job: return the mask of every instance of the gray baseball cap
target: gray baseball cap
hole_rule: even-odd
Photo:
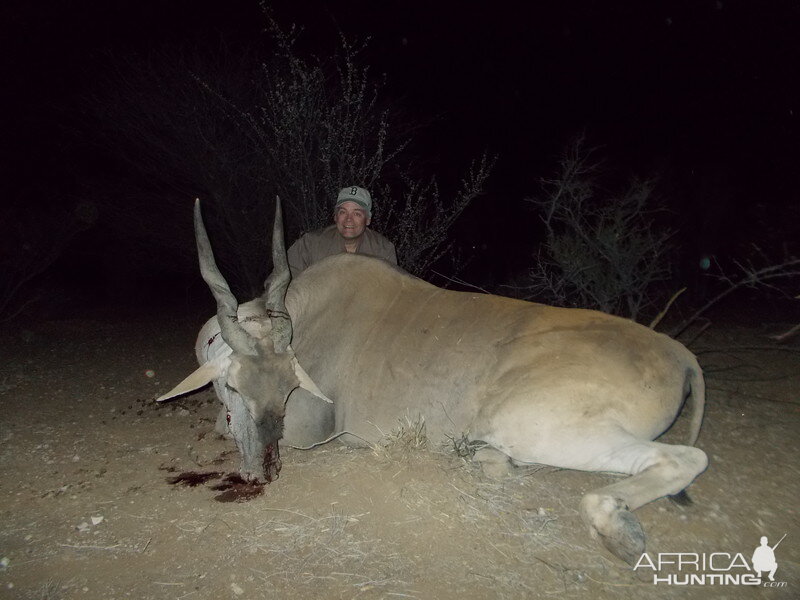
[[[366,210],[368,218],[371,218],[372,199],[369,192],[364,188],[356,186],[342,188],[337,196],[336,208],[345,202],[351,201],[354,202]]]

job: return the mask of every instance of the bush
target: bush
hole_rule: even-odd
[[[608,192],[602,185],[602,176],[608,174],[596,148],[587,148],[584,136],[579,136],[569,144],[560,161],[560,170],[554,179],[542,179],[543,195],[539,198],[530,200],[540,212],[545,228],[545,238],[538,253],[535,266],[527,273],[524,285],[520,288],[528,299],[538,299],[563,306],[591,308],[636,319],[654,303],[655,284],[666,279],[670,273],[667,257],[672,232],[656,228],[656,215],[660,210],[655,199],[656,179],[631,177],[620,193]]]
[[[377,200],[372,224],[395,243],[399,264],[414,275],[424,276],[434,263],[451,249],[446,240],[450,227],[472,200],[480,194],[494,163],[486,156],[474,162],[453,198],[442,199],[436,177],[416,178],[400,160],[411,141],[404,133],[414,128],[406,123],[390,123],[391,108],[381,96],[382,84],[371,80],[368,68],[358,60],[365,46],[353,44],[341,34],[339,52],[329,59],[303,58],[295,51],[296,30],[285,31],[268,16],[269,30],[278,50],[272,61],[262,67],[260,93],[257,106],[249,111],[238,110],[221,95],[216,97],[231,108],[231,116],[260,150],[264,168],[276,193],[282,198],[288,217],[288,238],[293,241],[301,234],[330,224],[338,189],[352,185],[366,186]],[[216,95],[212,87],[205,86],[211,95]]]
[[[280,195],[286,216],[287,243],[292,243],[300,234],[331,223],[337,190],[353,184],[369,188],[377,202],[372,225],[396,243],[400,265],[416,275],[424,275],[433,263],[450,249],[445,240],[451,224],[482,188],[492,166],[489,159],[478,160],[453,198],[441,198],[435,178],[411,173],[402,159],[410,144],[410,125],[391,118],[397,112],[383,97],[383,84],[374,81],[360,59],[363,48],[340,36],[339,52],[329,58],[302,57],[296,47],[296,29],[284,31],[267,15],[272,46],[269,61],[261,65],[254,55],[222,45],[213,53],[184,49],[158,52],[147,59],[132,60],[118,69],[105,91],[94,98],[95,111],[106,124],[108,134],[102,143],[116,149],[117,155],[146,185],[148,198],[130,205],[148,203],[157,190],[161,203],[179,207],[189,231],[192,199],[200,196],[220,267],[239,298],[258,296],[270,266],[268,239],[275,195]],[[176,213],[161,205],[159,212]]]

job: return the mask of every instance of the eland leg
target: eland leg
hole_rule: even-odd
[[[490,478],[499,479],[512,475],[514,467],[509,458],[506,454],[490,446],[486,446],[475,451],[472,460],[477,463],[479,463],[484,474]]]
[[[625,444],[596,453],[597,461],[591,470],[629,473],[631,477],[588,493],[581,501],[581,515],[589,527],[592,536],[599,540],[608,550],[629,564],[634,565],[645,550],[645,536],[639,521],[631,512],[660,497],[677,494],[685,488],[706,468],[708,461],[704,452],[693,447],[642,441],[631,437]]]
[[[334,433],[335,421],[334,406],[307,391],[302,388],[297,388],[289,396],[286,405],[283,434],[281,444],[301,448],[306,448],[325,440]]]

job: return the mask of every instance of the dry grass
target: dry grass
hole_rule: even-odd
[[[359,588],[368,585],[379,585],[403,586],[408,584],[395,576],[401,559],[400,555],[392,550],[380,539],[362,537],[357,529],[359,522],[366,514],[349,514],[339,511],[318,517],[290,511],[282,511],[280,515],[261,524],[242,540],[242,552],[267,555],[264,564],[270,569],[256,572],[260,580],[269,585],[302,583],[307,584],[315,580],[334,580]]]
[[[230,533],[235,549],[229,557],[233,565],[244,564],[265,593],[282,593],[296,585],[326,593],[331,599],[370,592],[366,597],[429,597],[432,582],[452,581],[464,586],[467,599],[488,588],[499,598],[527,596],[544,582],[553,593],[585,587],[585,567],[575,564],[571,557],[592,554],[594,549],[574,545],[565,538],[563,517],[575,513],[564,506],[534,469],[514,469],[514,475],[497,481],[484,477],[479,466],[467,460],[453,447],[430,449],[423,421],[408,417],[386,438],[386,442],[369,450],[348,448],[334,443],[307,456],[310,460],[295,467],[324,472],[343,498],[321,490],[320,502],[312,508],[302,497],[282,496],[281,503],[258,507],[255,526],[236,525]],[[186,531],[204,529],[200,523],[184,523]],[[298,490],[303,490],[303,475],[295,471]],[[431,562],[429,553],[433,543],[440,554]],[[294,463],[291,452],[285,458]]]
[[[547,473],[536,467],[515,469],[512,476],[495,481],[484,477],[479,466],[468,461],[456,447],[430,450],[423,421],[407,417],[386,439],[386,443],[372,447],[371,452],[340,447],[332,449],[323,459],[330,462],[330,476],[352,482],[359,479],[390,482],[400,489],[389,506],[368,511],[344,511],[333,504],[327,514],[315,515],[282,509],[241,540],[242,553],[265,553],[270,569],[256,573],[263,583],[279,588],[301,580],[306,585],[335,583],[361,592],[367,589],[406,590],[409,597],[419,597],[410,588],[419,577],[421,567],[407,551],[414,541],[427,548],[435,538],[438,545],[449,546],[454,558],[464,551],[467,540],[478,540],[481,568],[475,567],[469,577],[493,588],[499,598],[525,595],[545,580],[554,594],[585,587],[587,567],[575,557],[595,555],[595,548],[570,541],[572,536],[565,536],[564,516],[576,517],[576,510],[565,506],[545,480]],[[464,562],[454,559],[449,565],[439,564],[436,576],[453,581],[464,580]],[[488,580],[484,572],[493,573]]]
[[[468,459],[472,459],[477,451],[488,446],[489,445],[481,441],[470,440],[466,434],[464,432],[459,436],[452,436],[448,438],[450,448],[457,456],[466,460]]]
[[[424,449],[428,447],[428,441],[425,421],[423,417],[418,414],[414,416],[408,413],[399,421],[398,426],[391,431],[386,437],[385,443],[381,445],[382,448],[393,450],[404,449],[413,450]]]

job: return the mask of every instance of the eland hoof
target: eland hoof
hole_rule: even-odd
[[[613,554],[633,567],[645,551],[645,535],[639,521],[622,500],[603,495],[589,494],[581,501],[581,513],[593,536],[597,539]]]
[[[604,533],[598,531],[598,537],[601,542],[610,552],[633,567],[645,551],[645,535],[640,523],[634,514],[627,510],[621,509],[611,516],[612,528]]]

